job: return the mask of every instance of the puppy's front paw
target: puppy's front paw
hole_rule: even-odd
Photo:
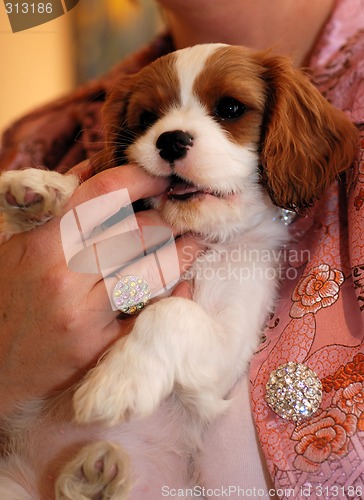
[[[125,452],[118,446],[112,443],[106,442],[96,442],[83,448],[72,461],[67,464],[62,471],[56,483],[56,500],[96,499],[105,500],[122,500],[127,498],[130,488],[129,460]]]
[[[80,423],[98,422],[108,426],[112,426],[133,416],[144,417],[152,413],[166,396],[172,392],[174,380],[173,374],[165,360],[150,352],[145,345],[139,345],[133,333],[126,340],[120,341],[119,345],[115,344],[110,352],[102,361],[88,376],[85,381],[76,392],[74,398],[74,408],[76,421]]]
[[[0,212],[2,217],[1,224],[1,231],[6,233],[13,234],[29,230],[43,223],[60,212],[62,208],[78,185],[79,182],[77,177],[73,175],[66,176],[56,172],[30,168],[25,170],[4,172],[0,175]]]

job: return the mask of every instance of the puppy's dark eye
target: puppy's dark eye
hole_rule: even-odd
[[[231,120],[236,119],[242,116],[246,110],[246,106],[237,100],[233,98],[229,97],[223,97],[217,104],[215,108],[215,114],[219,119],[226,120]]]
[[[156,114],[150,111],[144,111],[140,116],[139,122],[139,126],[144,130],[148,128],[154,124],[157,121],[158,117]]]

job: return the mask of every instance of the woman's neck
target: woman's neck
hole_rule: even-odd
[[[228,0],[163,0],[159,0],[165,12],[167,24],[170,28],[176,48],[181,48],[199,43],[218,42],[241,45],[245,45],[258,49],[272,48],[274,52],[290,56],[297,67],[305,64],[319,34],[332,11],[335,0]]]

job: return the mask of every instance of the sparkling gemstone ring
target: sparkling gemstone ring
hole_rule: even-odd
[[[112,295],[113,302],[117,309],[123,312],[123,313],[132,315],[137,313],[142,310],[149,301],[151,295],[151,291],[147,282],[141,277],[133,275],[129,275],[120,279],[115,286]]]

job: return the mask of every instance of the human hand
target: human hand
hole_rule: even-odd
[[[57,390],[66,388],[82,377],[85,372],[116,339],[130,332],[134,320],[122,321],[117,320],[118,312],[112,310],[104,279],[100,274],[75,272],[67,267],[60,234],[60,218],[55,218],[37,229],[14,236],[0,247],[0,374],[2,382],[0,389],[0,414],[12,411],[17,403],[33,398],[46,396]],[[156,195],[164,191],[167,186],[165,180],[150,177],[136,166],[128,165],[103,172],[89,179],[78,188],[67,206],[69,210],[91,199],[127,186],[132,201]],[[176,240],[176,246],[180,268],[184,271],[200,248],[191,236],[186,235]],[[166,225],[155,211],[137,213],[138,225],[159,226]],[[87,177],[87,167],[83,166],[73,171]],[[186,245],[189,250],[185,253]]]

